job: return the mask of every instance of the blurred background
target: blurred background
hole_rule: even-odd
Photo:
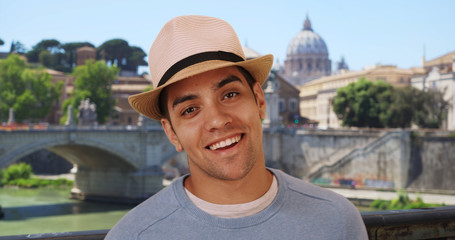
[[[148,49],[163,25],[173,17],[181,15],[205,15],[221,18],[230,23],[237,32],[247,59],[267,54],[274,54],[275,60],[272,72],[264,85],[268,106],[267,117],[264,121],[264,142],[267,165],[281,169],[297,177],[345,195],[363,211],[435,206],[455,204],[455,157],[455,13],[455,0],[426,1],[231,1],[222,3],[213,1],[58,1],[0,0],[0,166],[1,170],[0,209],[2,235],[106,229],[111,227],[132,207],[188,171],[185,153],[176,153],[161,130],[159,123],[137,114],[128,104],[127,96],[152,89],[147,62]]]

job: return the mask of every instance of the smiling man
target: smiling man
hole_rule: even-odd
[[[359,213],[351,203],[341,196],[292,177],[278,170],[266,168],[263,154],[261,120],[265,118],[266,104],[261,86],[266,80],[274,59],[269,55],[250,60],[246,60],[236,33],[228,23],[216,18],[200,16],[182,16],[170,20],[159,33],[150,50],[149,63],[154,89],[128,98],[134,109],[144,115],[160,121],[169,140],[179,152],[186,151],[191,174],[182,177],[132,210],[119,221],[108,234],[106,239],[367,239],[366,231]]]

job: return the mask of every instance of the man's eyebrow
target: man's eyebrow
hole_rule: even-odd
[[[219,89],[228,84],[232,82],[242,82],[240,78],[236,76],[232,75],[229,76],[218,83],[214,86],[214,90]],[[191,100],[198,98],[198,96],[197,95],[189,94],[191,95],[187,95],[180,97],[176,98],[173,102],[172,106],[173,110],[177,105],[186,101]]]
[[[195,95],[187,95],[180,97],[176,98],[173,102],[172,108],[174,109],[176,105],[177,105],[186,101],[195,99],[198,97]]]
[[[229,83],[237,81],[242,82],[240,78],[236,76],[232,75],[229,76],[221,81],[213,88],[218,89],[219,89],[228,84]]]

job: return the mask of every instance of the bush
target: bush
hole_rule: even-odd
[[[1,180],[2,184],[6,184],[10,181],[20,179],[29,179],[32,174],[32,169],[30,164],[22,163],[18,163],[20,164],[13,164],[6,169],[2,169],[1,174]]]
[[[373,201],[370,205],[371,208],[377,210],[391,210],[410,209],[421,208],[434,207],[445,206],[445,204],[432,204],[424,203],[421,197],[416,197],[418,198],[414,201],[410,200],[410,199],[407,193],[403,191],[399,191],[398,193],[399,195],[397,199],[389,200],[384,200],[378,199]]]
[[[381,210],[385,210],[389,208],[390,202],[390,201],[378,199],[376,200],[375,200],[371,203],[370,207],[374,209]]]
[[[8,185],[17,186],[23,188],[28,188],[49,187],[53,187],[57,188],[62,187],[64,188],[72,186],[74,182],[70,180],[64,179],[51,180],[45,179],[34,178],[31,178],[27,179],[17,179],[9,181],[4,184]]]
[[[19,187],[26,188],[38,188],[36,187],[40,186],[40,179],[35,178],[31,178],[29,179],[19,179],[15,180],[15,182],[16,184],[7,183],[10,185],[15,185]]]
[[[48,187],[48,186],[55,187],[71,187],[74,183],[73,181],[62,178],[54,180],[43,179],[35,178],[31,178],[32,173],[32,169],[30,165],[25,163],[21,163],[17,164],[10,165],[7,169],[2,169],[0,172],[0,184],[1,186],[5,185],[9,185],[16,186],[23,188],[27,188]]]

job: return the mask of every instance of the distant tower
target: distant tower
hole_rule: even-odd
[[[331,60],[329,59],[329,55],[327,47],[324,41],[318,34],[313,31],[308,15],[304,22],[303,29],[298,33],[295,36],[290,42],[287,49],[287,58],[284,63],[284,75],[288,81],[295,85],[301,85],[307,82],[323,76],[327,76],[331,74]]]
[[[267,83],[267,87],[264,89],[264,93],[267,105],[266,112],[266,116],[264,120],[263,118],[263,127],[267,128],[280,126],[278,125],[280,124],[279,107],[278,84],[276,79],[276,75],[275,71],[271,71],[270,75],[269,75]]]
[[[77,49],[77,66],[84,65],[86,60],[91,59],[96,59],[96,49],[92,47],[85,46]]]
[[[343,71],[348,71],[349,69],[349,68],[346,62],[345,61],[344,57],[341,57],[341,58],[340,62],[337,62],[336,67],[337,65],[336,72],[341,73]]]

